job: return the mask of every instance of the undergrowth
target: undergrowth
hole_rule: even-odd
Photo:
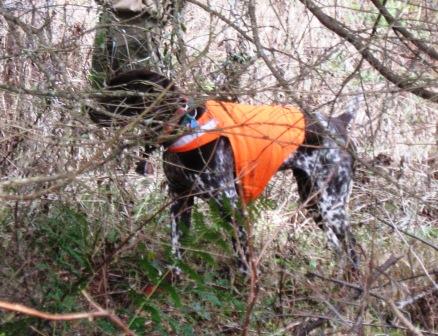
[[[33,205],[18,208],[2,207],[0,220],[3,240],[1,247],[4,262],[0,273],[3,290],[9,290],[5,294],[42,311],[66,313],[90,309],[82,291],[89,293],[99,305],[114,311],[137,335],[220,335],[239,334],[249,289],[247,280],[236,271],[230,241],[230,230],[215,208],[202,203],[197,204],[194,210],[192,227],[183,241],[184,256],[182,261],[172,260],[168,237],[169,215],[166,210],[151,219],[153,199],[157,199],[156,208],[163,200],[161,194],[149,195],[149,208],[142,206],[142,201],[132,207],[136,220],[131,227],[119,225],[104,229],[102,223],[109,219],[89,215],[86,201],[80,206],[59,202],[48,202],[42,211],[36,211]],[[304,318],[330,315],[330,308],[343,316],[332,316],[331,330],[343,334],[351,332],[358,310],[368,322],[366,329],[368,334],[383,332],[389,335],[403,335],[399,329],[392,330],[386,322],[392,315],[380,301],[371,296],[357,301],[352,299],[356,291],[337,282],[343,275],[334,255],[326,249],[322,231],[315,231],[310,223],[294,232],[292,222],[281,230],[267,255],[263,256],[259,269],[261,292],[251,320],[251,332],[273,335],[285,335],[292,329],[291,324]],[[361,246],[367,246],[362,257],[362,279],[355,284],[362,284],[375,271],[376,263],[381,264],[390,256],[407,258],[390,271],[390,278],[385,277],[374,282],[371,288],[378,288],[380,292],[402,297],[406,291],[427,287],[427,278],[421,277],[422,270],[433,267],[434,254],[415,240],[395,242],[396,233],[376,222],[370,223],[365,227],[355,226],[354,230]],[[52,322],[6,313],[0,313],[0,335],[49,334],[63,335],[82,334],[116,335],[120,332],[109,320]],[[264,213],[278,211],[277,205],[268,199],[263,199],[250,209],[254,226],[262,225],[256,248],[259,252],[264,245],[263,233],[271,224],[262,219]],[[421,237],[433,240],[438,235],[434,227],[414,232]],[[177,266],[183,270],[182,280],[175,282],[170,273],[170,266]],[[362,215],[357,213],[352,220],[357,223]],[[399,279],[395,287],[393,277]]]

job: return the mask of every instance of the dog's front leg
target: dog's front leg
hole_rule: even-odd
[[[242,210],[238,204],[238,198],[228,198],[227,205],[230,204],[229,206],[225,206],[221,203],[219,207],[222,217],[230,226],[233,232],[232,237],[232,244],[234,253],[239,271],[244,274],[248,274],[249,270],[249,264],[248,243],[247,234],[246,230],[244,226],[244,214]]]
[[[183,193],[171,192],[170,194],[172,198],[172,204],[170,209],[171,213],[171,251],[176,260],[180,261],[182,256],[181,249],[181,243],[180,241],[183,236],[188,233],[191,223],[191,212],[194,200],[194,198],[192,195]],[[179,268],[175,267],[174,269],[175,275],[179,276],[181,272]]]

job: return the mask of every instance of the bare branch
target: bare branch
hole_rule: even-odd
[[[385,18],[387,22],[391,25],[392,29],[397,32],[404,36],[407,40],[413,43],[417,48],[425,53],[430,57],[438,61],[438,53],[433,47],[429,46],[420,39],[416,38],[412,33],[402,26],[400,22],[395,18],[391,14],[379,0],[371,0],[371,1],[379,11]]]
[[[375,216],[375,218],[384,224],[392,228],[401,232],[407,236],[411,238],[415,239],[428,246],[432,248],[437,251],[438,251],[438,246],[428,241],[403,229],[396,226],[381,218],[377,216]]]
[[[418,96],[438,104],[438,93],[424,89],[422,86],[417,83],[416,79],[409,78],[407,75],[403,77],[396,74],[389,69],[380,61],[375,57],[367,45],[363,42],[361,38],[349,31],[342,23],[326,14],[311,0],[300,0],[306,8],[312,12],[323,25],[332,31],[352,44],[371,65],[384,77],[389,81],[398,87],[414,94]]]
[[[126,334],[124,335],[131,336],[135,336],[134,331],[133,333],[120,318],[112,312],[106,310],[96,303],[91,297],[84,289],[82,292],[83,295],[87,300],[90,304],[92,306],[99,312],[106,313],[106,317],[110,320]]]
[[[392,300],[385,300],[385,301],[389,306],[393,312],[404,326],[414,335],[418,336],[422,336],[423,334],[420,330],[413,325],[403,314]]]
[[[69,321],[83,319],[92,319],[98,317],[105,317],[111,320],[119,329],[123,330],[124,334],[130,336],[136,335],[113,313],[106,310],[99,306],[84,292],[84,295],[87,299],[96,309],[95,311],[87,312],[72,313],[62,314],[54,314],[37,310],[26,306],[21,304],[13,303],[4,301],[0,301],[0,309],[11,311],[35,317],[42,319],[54,321]]]
[[[21,304],[4,301],[0,301],[0,309],[17,312],[23,314],[36,317],[43,319],[57,321],[64,321],[82,319],[88,319],[96,317],[103,317],[107,316],[107,312],[101,311],[84,312],[63,314],[54,314],[40,311],[26,306]]]
[[[284,89],[285,89],[302,111],[308,114],[308,110],[303,102],[294,94],[289,90],[289,84],[272,62],[268,58],[265,53],[265,51],[260,41],[257,23],[255,10],[255,6],[254,1],[250,1],[248,8],[248,11],[251,22],[251,26],[254,38],[254,43],[256,47],[258,55],[262,58],[266,65],[277,80]]]

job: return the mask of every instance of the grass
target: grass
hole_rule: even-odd
[[[235,272],[228,237],[218,216],[201,203],[194,213],[193,229],[184,244],[186,251],[184,259],[180,266],[184,271],[184,280],[174,285],[164,280],[168,265],[173,263],[168,244],[167,226],[162,223],[169,218],[166,213],[144,226],[131,244],[103,267],[97,268],[106,256],[116,250],[126,236],[132,235],[127,226],[106,230],[84,209],[78,210],[60,202],[52,202],[47,213],[37,215],[21,223],[23,230],[18,233],[18,240],[2,247],[2,253],[9,251],[2,269],[3,283],[16,279],[4,287],[21,294],[21,302],[43,310],[64,313],[88,309],[80,291],[85,288],[101,305],[115,310],[132,330],[140,334],[163,335],[212,335],[225,334],[230,330],[238,333],[245,308],[248,288]],[[308,276],[309,271],[338,279],[341,272],[331,252],[326,251],[320,231],[309,224],[295,232],[283,229],[271,244],[260,267],[261,292],[252,319],[252,331],[261,330],[265,333],[274,334],[300,317],[326,315],[326,304],[340,305],[351,292],[331,282]],[[384,277],[373,284],[380,294],[395,298],[403,296],[407,291],[427,288],[429,280],[425,276],[412,280],[400,280],[433,268],[434,253],[430,249],[414,240],[404,239],[396,232],[375,221],[354,229],[362,247],[367,247],[362,262],[362,275],[370,274],[378,264],[382,264],[390,255],[403,258]],[[94,322],[52,323],[2,313],[1,331],[6,335],[25,334],[29,329],[63,335],[75,332],[116,335],[119,331],[105,319]],[[376,300],[371,297],[367,305],[366,319],[376,325],[385,325],[386,309]],[[274,228],[269,229],[269,224],[263,218],[258,233],[258,251],[264,246],[263,236],[275,234]],[[269,218],[269,212],[279,211],[278,207],[268,206],[262,201],[255,213]],[[350,326],[335,318],[331,327],[335,333],[346,332]],[[343,319],[354,320],[357,308],[354,304],[343,308]],[[436,238],[436,230],[431,229],[414,232],[424,239]],[[2,223],[10,223],[14,215],[3,209]],[[20,269],[18,255],[25,256],[25,267]],[[358,223],[367,211],[362,212],[352,222]],[[29,267],[35,271],[29,276],[26,271]],[[29,241],[29,235],[33,236],[30,245],[22,244]],[[368,330],[383,331],[375,326]],[[136,214],[140,224],[143,216]],[[133,207],[146,211],[144,207]],[[150,292],[157,285],[157,291]],[[397,330],[389,334],[397,335]]]

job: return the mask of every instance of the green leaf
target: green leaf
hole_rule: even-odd
[[[212,319],[211,318],[211,314],[198,302],[193,302],[195,303],[192,303],[191,307],[196,314],[203,319],[208,320]]]
[[[116,334],[117,330],[113,325],[111,322],[106,319],[97,319],[96,322],[98,327],[104,332],[111,335]]]
[[[108,233],[107,232],[106,239],[107,239],[109,243],[114,243],[118,241],[119,237],[119,233],[116,229],[112,228],[111,228]]]
[[[169,317],[166,318],[172,330],[176,335],[177,331],[178,333],[180,329],[180,324],[175,320]]]
[[[140,260],[139,264],[142,269],[147,275],[150,281],[155,282],[157,282],[158,281],[160,277],[160,273],[158,269],[148,260],[147,259],[144,259]]]
[[[144,333],[145,329],[146,318],[142,317],[135,317],[131,322],[129,326],[129,328],[139,333]]]
[[[191,336],[195,335],[194,332],[193,327],[189,325],[188,326],[187,324],[183,326],[181,330],[183,336]]]
[[[193,280],[198,283],[200,283],[202,282],[202,278],[199,276],[197,272],[196,272],[186,264],[181,262],[177,266],[181,268],[182,271],[186,274]]]
[[[169,284],[162,283],[160,286],[162,288],[166,290],[169,294],[176,307],[181,307],[182,305],[181,300],[179,295],[176,291],[174,287]]]
[[[143,306],[143,310],[148,311],[151,315],[151,317],[152,321],[158,324],[160,324],[162,319],[161,318],[161,311],[154,305],[150,304],[146,304]]]
[[[205,292],[203,298],[204,300],[209,302],[218,307],[221,307],[222,305],[222,303],[214,293],[210,292]]]

